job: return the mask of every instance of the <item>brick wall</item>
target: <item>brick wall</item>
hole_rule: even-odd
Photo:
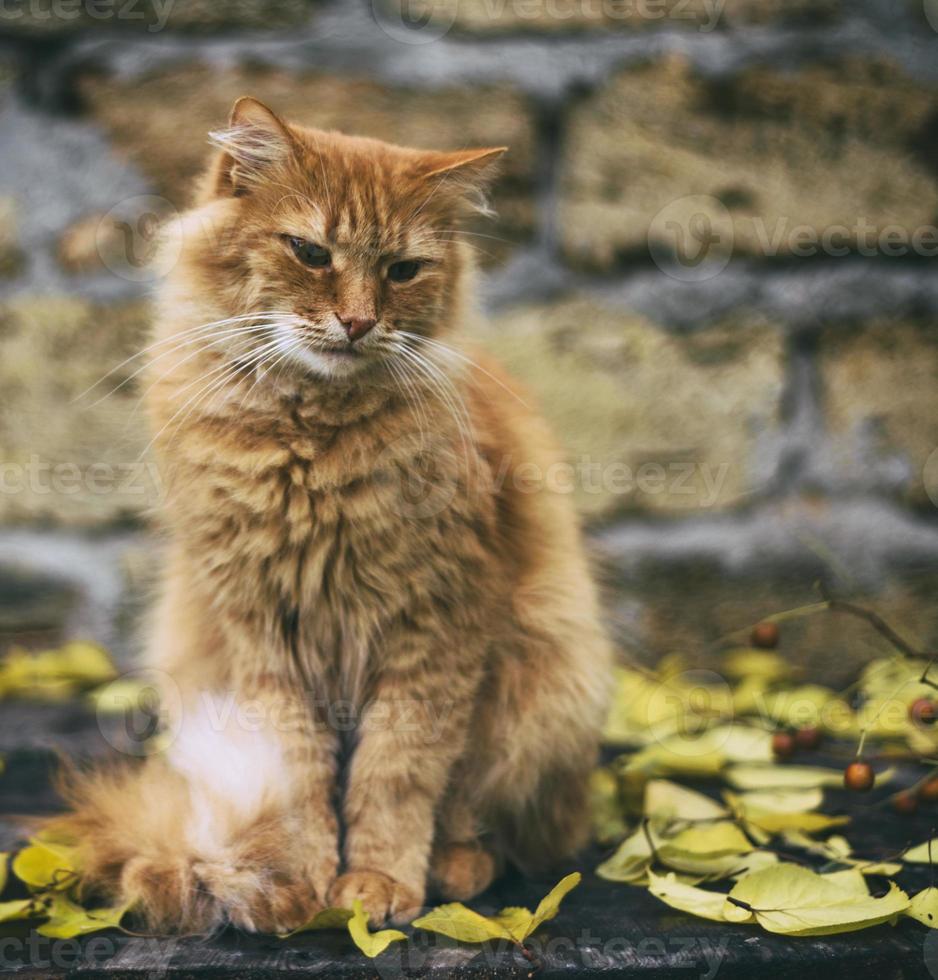
[[[566,443],[572,470],[570,485],[590,527],[609,595],[610,621],[624,648],[646,659],[676,648],[706,662],[719,637],[770,610],[809,599],[819,576],[883,609],[924,645],[938,646],[938,613],[933,612],[938,553],[938,9],[933,0],[413,0],[251,0],[222,4],[199,0],[21,0],[0,12],[0,425],[0,565],[63,582],[75,593],[64,629],[90,629],[126,647],[123,611],[145,575],[151,543],[140,527],[159,490],[153,470],[134,463],[146,444],[130,365],[97,392],[122,385],[109,399],[72,399],[141,343],[146,323],[148,216],[185,205],[187,184],[206,156],[205,132],[223,121],[234,97],[251,92],[296,119],[420,145],[510,144],[511,152],[493,196],[499,218],[476,228],[486,322],[475,335],[527,382]],[[828,677],[847,675],[877,644],[856,627],[829,618],[791,628],[792,653]]]

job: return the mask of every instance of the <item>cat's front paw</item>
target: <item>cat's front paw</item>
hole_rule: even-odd
[[[379,871],[369,870],[353,870],[336,879],[329,893],[329,904],[335,907],[351,908],[355,899],[360,900],[373,926],[381,926],[388,918],[397,923],[410,922],[421,910],[424,900],[423,890],[410,887]]]

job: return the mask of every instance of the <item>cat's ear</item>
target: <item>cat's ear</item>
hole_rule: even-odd
[[[447,183],[476,210],[489,214],[486,191],[497,171],[498,162],[508,147],[496,147],[446,152],[422,152],[417,168],[418,175],[424,179]]]
[[[239,196],[250,193],[251,188],[272,167],[294,153],[296,142],[286,123],[264,104],[251,97],[241,97],[234,103],[227,128],[209,133],[210,140],[220,151],[212,165],[207,181],[206,192],[212,197]]]

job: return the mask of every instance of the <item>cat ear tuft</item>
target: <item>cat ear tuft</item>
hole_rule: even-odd
[[[250,192],[251,186],[259,180],[269,168],[290,156],[295,146],[295,141],[286,123],[264,104],[251,97],[241,97],[234,103],[227,128],[209,133],[209,140],[222,151],[212,166],[209,180],[212,196],[241,196]]]
[[[459,195],[473,209],[487,215],[492,215],[485,193],[497,170],[497,163],[508,147],[496,147],[447,152],[427,152],[421,154],[417,174],[424,179],[438,179],[441,183],[448,182]]]
[[[467,177],[474,177],[486,180],[490,178],[496,162],[507,151],[508,147],[497,147],[448,152],[432,152],[423,155],[421,170],[423,176],[428,178],[445,174],[457,174]]]

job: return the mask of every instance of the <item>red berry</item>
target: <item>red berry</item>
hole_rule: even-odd
[[[894,810],[898,813],[905,815],[913,814],[918,809],[918,799],[912,792],[904,791],[895,795],[892,801]]]
[[[922,726],[932,726],[938,719],[938,704],[926,696],[913,701],[909,708],[909,716],[912,721]]]
[[[798,749],[809,751],[817,749],[822,740],[822,731],[818,728],[813,726],[810,726],[799,729],[795,734],[795,742]]]
[[[765,621],[756,625],[753,629],[751,633],[750,639],[753,646],[764,649],[774,649],[778,645],[780,633],[778,626],[773,622]]]
[[[919,788],[919,797],[923,800],[930,802],[938,801],[938,778],[931,778]]]
[[[779,759],[787,759],[794,755],[796,747],[795,737],[787,731],[779,731],[773,734],[771,744],[774,755]]]
[[[873,768],[868,762],[857,761],[848,765],[844,773],[844,784],[846,788],[856,792],[866,792],[873,788],[875,781],[875,776]]]

